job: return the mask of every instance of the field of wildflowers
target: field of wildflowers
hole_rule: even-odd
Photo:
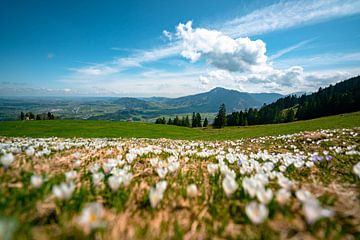
[[[189,141],[164,139],[72,138],[0,138],[0,239],[194,239],[220,238],[233,239],[357,239],[360,235],[360,127],[350,129],[324,130],[279,136],[253,138],[230,141]]]

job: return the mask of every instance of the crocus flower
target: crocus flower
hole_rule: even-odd
[[[279,189],[276,193],[276,199],[278,203],[282,205],[284,204],[290,199],[291,195],[291,193],[286,189],[283,188]]]
[[[359,162],[353,166],[353,171],[360,179],[360,162]]]
[[[225,193],[228,197],[237,190],[238,186],[238,185],[234,178],[228,175],[226,175],[223,180],[222,185],[225,192]]]
[[[154,208],[156,208],[162,199],[167,186],[167,182],[165,181],[161,181],[157,183],[156,186],[151,188],[150,190],[149,197],[151,205]]]
[[[315,222],[319,219],[325,217],[330,217],[333,215],[333,211],[329,209],[322,208],[317,200],[307,200],[309,201],[305,201],[303,205],[303,210],[306,220],[309,224],[311,224]]]
[[[155,169],[157,170],[156,171],[158,175],[161,179],[165,178],[166,175],[168,171],[167,168],[159,167]]]
[[[191,198],[195,198],[198,194],[198,190],[196,185],[195,184],[191,184],[187,186],[187,196]]]
[[[121,183],[119,177],[114,175],[113,175],[109,177],[108,180],[109,187],[110,187],[112,191],[116,192],[120,186]]]
[[[54,186],[52,189],[52,191],[55,197],[60,200],[66,200],[70,199],[71,196],[75,189],[75,185],[71,182],[72,183],[62,183],[59,185]]]
[[[253,223],[258,224],[264,222],[268,215],[268,210],[264,204],[258,204],[257,202],[253,201],[246,205],[245,210],[246,213],[249,218]]]
[[[70,182],[76,179],[77,175],[77,172],[73,170],[71,171],[69,171],[65,173],[66,181],[69,182]]]
[[[11,164],[15,159],[14,155],[11,153],[6,153],[8,154],[3,154],[5,155],[1,156],[0,160],[2,165],[6,168],[10,165],[11,165]]]
[[[256,196],[258,200],[259,201],[264,204],[265,204],[269,203],[272,199],[273,195],[272,190],[270,189],[265,190],[264,188],[260,188],[260,189],[256,191]]]
[[[171,173],[177,171],[177,169],[178,169],[180,165],[179,162],[175,161],[171,162],[170,162],[168,166],[169,173],[170,171]]]
[[[82,211],[80,216],[78,220],[78,224],[83,227],[85,232],[88,232],[92,230],[105,227],[105,224],[103,220],[104,216],[104,210],[102,204],[94,202],[94,203],[87,204],[85,208]]]
[[[33,175],[30,180],[31,184],[34,188],[40,188],[43,183],[43,177],[39,175]]]
[[[211,164],[211,163],[207,165],[207,169],[208,171],[211,176],[214,176],[216,172],[219,168],[219,165],[217,164]]]
[[[25,150],[26,155],[30,157],[34,155],[35,154],[35,150],[32,146],[30,147]]]
[[[104,178],[104,174],[100,172],[98,173],[93,173],[92,176],[92,181],[94,185],[95,186],[96,186],[100,185],[102,181]]]

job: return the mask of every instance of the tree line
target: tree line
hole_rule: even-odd
[[[51,120],[58,119],[58,117],[55,117],[53,113],[49,112],[47,113],[35,114],[31,112],[25,112],[27,113],[21,112],[19,118],[21,120]]]
[[[181,118],[180,119],[177,115],[174,119],[170,118],[167,121],[164,116],[156,119],[155,124],[163,124],[180,126],[189,127],[194,127],[192,128],[199,127],[207,127],[209,123],[208,124],[208,120],[206,117],[203,122],[202,119],[202,118],[200,113],[197,113],[193,112],[191,120],[191,122],[188,116],[189,115],[184,116]]]
[[[309,95],[303,94],[302,96],[298,97],[294,95],[284,97],[279,99],[273,103],[266,105],[265,104],[260,109],[252,108],[242,111],[236,112],[226,115],[225,105],[223,103],[220,107],[214,122],[214,127],[233,126],[240,126],[277,123],[290,122],[297,120],[305,120],[325,116],[349,112],[358,111],[360,110],[360,76],[355,77],[325,88],[321,88],[316,92]]]

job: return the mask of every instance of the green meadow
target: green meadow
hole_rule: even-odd
[[[339,115],[319,118],[310,120],[279,124],[258,125],[242,127],[226,127],[222,129],[204,128],[196,128],[196,129],[166,125],[159,125],[147,123],[112,121],[71,120],[31,121],[8,121],[0,122],[0,136],[17,137],[65,137],[63,138],[76,137],[92,138],[103,137],[117,137],[130,138],[134,137],[141,138],[159,138],[201,140],[220,140],[245,138],[265,136],[290,134],[302,131],[313,131],[319,129],[350,128],[360,126],[360,112],[344,114]]]

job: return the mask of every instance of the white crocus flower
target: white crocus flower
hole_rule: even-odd
[[[156,167],[158,164],[158,160],[159,162],[158,158],[152,158],[151,160],[150,158],[150,163],[152,167]]]
[[[95,173],[99,171],[100,169],[100,165],[96,163],[95,164],[90,166],[89,169],[89,170],[91,173]]]
[[[304,202],[303,206],[303,210],[306,220],[309,224],[311,224],[315,222],[319,219],[325,217],[330,217],[333,215],[333,211],[329,209],[326,209],[321,207],[319,202],[315,199],[316,200],[312,200]]]
[[[25,150],[26,155],[30,157],[34,155],[35,154],[35,150],[32,146],[30,147]]]
[[[108,180],[109,187],[110,187],[112,191],[116,192],[120,186],[121,184],[121,182],[118,176],[115,176],[113,175],[109,177]]]
[[[304,203],[305,202],[309,200],[314,199],[313,195],[309,192],[305,190],[299,190],[295,192],[295,194],[298,199],[299,200]]]
[[[12,163],[15,159],[14,155],[11,153],[6,153],[8,154],[3,154],[5,155],[1,156],[0,160],[2,165],[6,168],[10,165],[12,164]]]
[[[353,166],[353,171],[360,179],[360,162],[357,163],[357,164]]]
[[[77,175],[77,172],[73,170],[71,171],[69,171],[65,173],[66,181],[69,182],[70,182],[76,179]]]
[[[31,184],[34,188],[40,188],[42,186],[43,182],[43,177],[39,175],[33,175],[30,180]]]
[[[291,188],[293,185],[292,181],[289,179],[283,176],[279,176],[281,177],[278,177],[278,183],[280,186],[281,187],[287,189],[291,189]]]
[[[104,216],[104,210],[102,205],[103,204],[94,202],[94,203],[87,204],[85,208],[82,211],[80,216],[78,220],[78,224],[83,227],[85,232],[88,232],[92,230],[105,227],[105,224],[103,220]]]
[[[306,161],[306,164],[305,165],[310,168],[314,166],[314,162],[312,161]]]
[[[196,185],[195,184],[191,184],[187,186],[187,196],[191,198],[195,198],[198,194],[198,190]]]
[[[53,191],[54,196],[60,200],[66,200],[70,199],[71,196],[75,189],[75,185],[72,183],[62,183],[59,185],[57,185],[52,188],[52,193]]]
[[[273,197],[273,193],[271,189],[269,189],[265,190],[264,188],[260,188],[256,193],[257,198],[261,203],[265,204],[269,203],[272,199]]]
[[[284,204],[290,199],[291,195],[291,193],[286,189],[282,188],[278,190],[276,194],[276,199],[278,203],[282,205]]]
[[[267,218],[268,214],[268,210],[264,204],[258,204],[257,202],[253,201],[246,205],[245,210],[246,213],[249,218],[253,223],[258,224],[262,223]]]
[[[100,185],[102,181],[104,178],[104,174],[100,172],[98,173],[93,173],[92,176],[92,181],[94,185],[95,186],[96,186]]]
[[[237,190],[238,186],[238,185],[234,178],[228,175],[226,175],[223,180],[222,183],[223,188],[225,192],[225,193],[228,197]]]
[[[168,171],[167,168],[160,167],[159,166],[156,170],[157,173],[160,178],[162,179],[166,177]]]
[[[129,164],[130,164],[134,161],[137,156],[138,155],[133,153],[129,153],[127,154],[126,155],[126,159]]]
[[[217,164],[211,164],[211,163],[207,165],[207,169],[210,175],[213,176],[214,176],[217,171],[218,171],[219,167],[219,165]]]
[[[167,182],[165,181],[161,181],[157,183],[155,187],[153,187],[150,189],[149,198],[151,205],[154,208],[156,208],[162,199],[167,186]]]
[[[168,166],[169,173],[170,171],[171,173],[177,171],[177,169],[178,169],[180,165],[179,162],[175,161],[171,162],[170,162]]]
[[[79,160],[75,160],[74,163],[74,168],[78,169],[79,168],[81,167],[81,161]]]

